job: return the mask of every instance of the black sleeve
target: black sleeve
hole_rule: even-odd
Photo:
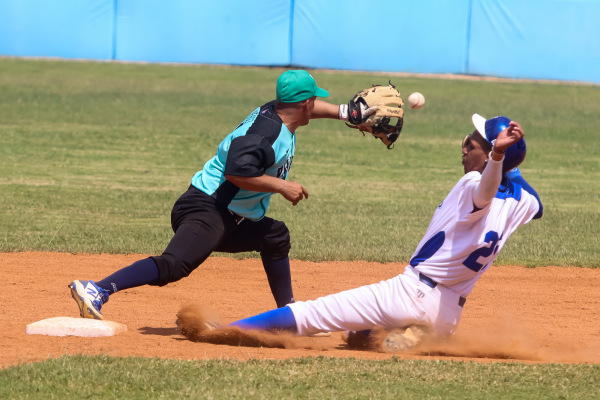
[[[261,176],[265,173],[267,169],[275,163],[275,154],[271,145],[261,135],[244,135],[233,139],[230,145],[225,166],[224,174],[245,177],[254,177]]]

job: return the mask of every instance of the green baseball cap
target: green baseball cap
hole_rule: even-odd
[[[323,97],[329,96],[329,92],[317,86],[313,77],[306,70],[288,70],[280,75],[277,82],[276,95],[276,99],[281,102],[290,103],[302,101],[310,98],[314,96]]]

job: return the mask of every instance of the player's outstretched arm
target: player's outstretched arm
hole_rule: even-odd
[[[502,166],[506,149],[517,142],[524,137],[524,133],[520,125],[516,121],[511,121],[508,127],[499,134],[494,144],[479,184],[474,190],[473,195],[473,202],[476,208],[481,209],[485,207],[492,200],[496,193],[500,184],[502,177]]]
[[[312,112],[311,119],[317,119],[321,118],[336,119],[352,122],[354,124],[359,124],[365,121],[369,116],[377,111],[377,107],[368,108],[367,104],[359,104],[355,106],[356,115],[352,116],[349,104],[335,105],[322,100],[316,99],[315,102],[315,107]]]
[[[319,99],[315,99],[315,106],[313,112],[312,110],[311,119],[321,119],[325,118],[330,119],[339,119],[339,105],[332,104],[328,102]]]

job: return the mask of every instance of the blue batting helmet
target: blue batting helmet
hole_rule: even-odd
[[[474,114],[472,117],[472,121],[476,129],[491,146],[493,146],[496,139],[501,132],[508,127],[511,120],[504,116],[498,116],[487,120],[479,114]],[[524,138],[521,138],[518,142],[509,147],[506,151],[503,163],[503,174],[510,170],[519,166],[525,158],[526,154],[526,143]]]

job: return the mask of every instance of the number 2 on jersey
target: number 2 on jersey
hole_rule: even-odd
[[[478,273],[484,266],[484,264],[479,263],[478,260],[481,257],[486,258],[495,253],[496,253],[498,248],[497,243],[501,238],[496,231],[490,231],[486,233],[485,239],[485,243],[490,243],[490,245],[486,247],[481,247],[474,251],[467,257],[463,263],[466,267]]]

